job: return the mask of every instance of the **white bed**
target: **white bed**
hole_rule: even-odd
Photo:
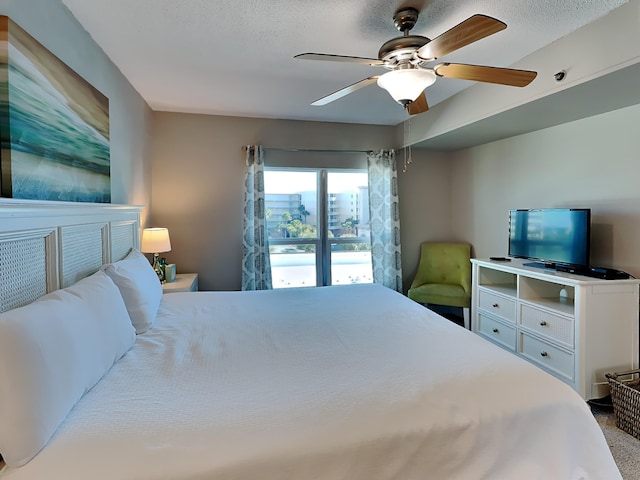
[[[136,336],[135,342],[96,385],[79,400],[41,451],[23,466],[5,468],[0,474],[2,480],[81,479],[139,480],[146,479],[374,480],[381,479],[621,479],[600,429],[583,400],[564,383],[396,293],[378,285],[349,286],[255,292],[215,292],[164,294],[152,327]]]

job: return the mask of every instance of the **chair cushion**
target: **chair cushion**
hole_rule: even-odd
[[[469,308],[471,301],[471,279],[470,244],[457,242],[422,242],[420,260],[417,271],[408,293],[409,298],[421,303]]]
[[[417,281],[420,284],[430,283],[460,285],[468,278],[470,279],[470,245],[461,243],[432,243],[426,242],[421,245],[421,255]]]
[[[437,305],[443,305],[466,308],[470,308],[471,297],[460,285],[442,284],[433,283],[431,284],[426,284],[413,288],[408,291],[408,297],[416,302]]]

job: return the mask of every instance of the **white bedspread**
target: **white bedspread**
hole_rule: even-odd
[[[356,286],[250,292],[175,293],[164,296],[156,326],[137,338],[136,344],[76,406],[47,446],[26,466],[1,473],[2,480],[237,479],[275,480],[482,479],[621,479],[602,433],[583,400],[570,388],[544,372],[390,290],[373,284]]]

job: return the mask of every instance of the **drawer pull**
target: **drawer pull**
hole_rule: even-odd
[[[547,322],[543,320],[544,321],[542,321],[538,324],[541,326],[547,326]]]
[[[493,333],[499,333],[499,330],[497,328],[493,328]]]
[[[545,351],[541,351],[540,354],[543,357],[548,357],[548,353]]]
[[[492,306],[492,307],[497,308],[499,307],[499,304],[498,303],[494,303]]]

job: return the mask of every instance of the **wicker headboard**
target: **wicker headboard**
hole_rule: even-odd
[[[102,264],[119,260],[125,257],[132,247],[140,248],[140,215],[142,207],[138,206],[19,201],[0,199],[0,313],[27,304],[48,292],[68,286],[98,270]]]

